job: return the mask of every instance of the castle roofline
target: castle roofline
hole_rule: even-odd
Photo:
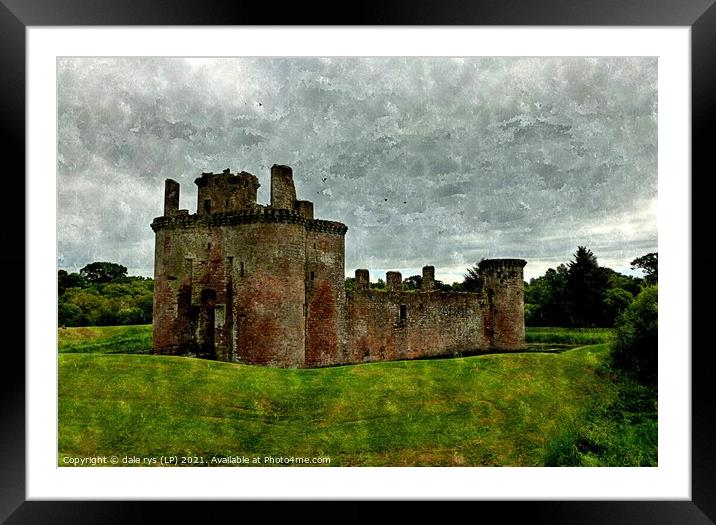
[[[508,267],[516,267],[523,268],[527,264],[526,260],[515,258],[501,258],[497,259],[484,259],[479,262],[478,267],[482,269],[483,268]]]
[[[348,229],[346,225],[340,222],[315,219],[307,219],[299,213],[293,210],[277,209],[269,207],[263,207],[256,209],[245,209],[221,213],[203,214],[195,214],[181,213],[173,215],[156,217],[150,225],[155,232],[164,229],[189,229],[201,226],[233,226],[242,224],[261,223],[288,223],[304,225],[308,230],[345,235]]]
[[[254,185],[258,188],[260,185],[258,181],[258,177],[248,172],[244,171],[235,174],[230,172],[230,169],[226,168],[222,173],[206,172],[202,172],[201,176],[195,179],[194,182],[198,187],[205,187],[209,182],[211,180],[222,178],[226,179],[231,184],[249,184]]]

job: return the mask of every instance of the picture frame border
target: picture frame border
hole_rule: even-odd
[[[9,163],[4,192],[14,198],[3,208],[6,246],[16,247],[0,256],[6,276],[17,276],[21,267],[24,279],[10,278],[5,285],[6,296],[14,298],[5,320],[8,327],[28,324],[24,298],[27,275],[25,269],[25,157],[18,152],[25,151],[25,93],[26,27],[31,26],[184,25],[386,25],[615,26],[689,26],[691,30],[692,112],[692,244],[691,263],[692,279],[702,276],[697,287],[692,287],[692,501],[588,501],[470,502],[481,515],[494,513],[507,520],[523,516],[539,523],[713,523],[716,516],[716,451],[716,419],[712,403],[716,389],[710,375],[709,347],[703,335],[715,312],[712,277],[716,259],[707,229],[713,218],[707,214],[707,156],[710,148],[709,135],[716,111],[716,0],[609,0],[601,2],[559,0],[482,2],[464,3],[453,0],[439,2],[386,2],[376,5],[351,6],[350,20],[343,19],[333,4],[292,5],[281,9],[266,5],[246,2],[175,0],[169,10],[163,1],[147,0],[137,4],[107,0],[68,0],[61,2],[45,2],[38,0],[0,0],[0,48],[5,51],[0,59],[8,82],[0,84],[3,94],[3,148]],[[21,340],[6,344],[7,357],[2,392],[0,467],[0,519],[9,523],[82,522],[124,523],[145,517],[150,507],[160,506],[164,520],[190,521],[192,515],[203,516],[216,502],[78,501],[26,501],[25,456],[25,356],[16,350],[25,347],[24,333],[19,333]],[[371,517],[378,502],[348,502],[340,511],[345,518]],[[293,502],[271,511],[295,515],[295,507],[307,502]],[[422,502],[411,502],[410,514],[422,515],[425,511]],[[326,511],[324,520],[335,516],[334,511]]]

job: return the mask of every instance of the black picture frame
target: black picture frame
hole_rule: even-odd
[[[404,1],[347,4],[299,3],[283,6],[247,1],[145,0],[0,0],[0,44],[3,77],[0,125],[5,164],[3,217],[5,250],[0,250],[0,260],[4,270],[5,326],[19,338],[12,343],[5,337],[0,400],[0,478],[0,520],[10,523],[125,523],[143,519],[148,511],[160,511],[163,522],[185,522],[216,514],[218,504],[224,509],[229,503],[209,502],[25,501],[25,358],[19,349],[25,346],[24,334],[15,328],[27,322],[24,297],[26,280],[33,278],[25,271],[25,155],[25,31],[27,26],[140,25],[343,25],[412,25],[691,26],[692,116],[692,254],[684,254],[684,271],[689,270],[688,255],[692,280],[698,279],[698,286],[692,288],[692,499],[688,501],[590,501],[470,502],[469,515],[485,517],[496,513],[502,523],[522,518],[532,523],[713,523],[716,518],[716,415],[711,401],[716,390],[709,365],[710,347],[704,335],[716,311],[713,272],[716,260],[708,228],[712,222],[706,200],[711,198],[707,186],[711,157],[709,135],[716,106],[716,0],[514,0],[461,2],[454,0],[436,2]],[[304,501],[272,509],[271,522],[282,513],[310,512],[312,521],[340,521],[365,521],[382,512],[374,502],[351,502],[339,509],[306,509]],[[411,515],[426,515],[424,502],[414,502],[400,510],[405,521]],[[242,513],[256,510],[257,503],[240,502]]]

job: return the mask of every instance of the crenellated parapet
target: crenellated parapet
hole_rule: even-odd
[[[233,211],[257,206],[257,191],[260,186],[257,177],[247,172],[232,174],[228,168],[220,174],[209,172],[204,173],[194,181],[198,188],[197,214],[207,214]]]
[[[155,218],[151,224],[152,229],[156,232],[163,229],[188,229],[202,227],[232,226],[255,223],[277,223],[298,224],[304,226],[307,230],[334,234],[345,235],[348,229],[346,225],[339,222],[315,219],[306,219],[300,212],[292,210],[257,207],[257,208],[205,214],[176,213]]]

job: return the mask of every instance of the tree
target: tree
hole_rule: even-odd
[[[635,259],[630,263],[633,270],[640,269],[644,272],[645,276],[644,278],[647,284],[651,285],[658,283],[658,252],[652,252]]]
[[[90,282],[81,274],[69,274],[63,270],[58,271],[58,288],[63,291],[58,300],[58,320],[60,325],[73,326],[82,326],[151,323],[153,311],[153,295],[154,283],[151,278],[123,275],[126,270],[120,265],[110,265],[109,270],[114,272],[114,276],[105,275],[98,279],[103,280],[113,277],[113,282]],[[91,274],[97,268],[89,265],[83,269]],[[92,275],[92,279],[97,279],[97,275]]]
[[[658,285],[645,287],[642,291],[620,317],[616,325],[613,358],[614,365],[645,384],[655,384],[657,380],[658,365],[657,361],[658,349]]]
[[[467,273],[465,274],[464,279],[462,285],[462,290],[468,292],[480,292],[482,289],[483,280],[480,272],[479,265],[475,265],[471,267],[466,269]]]
[[[573,326],[598,326],[608,324],[605,320],[604,303],[604,295],[608,287],[608,277],[598,266],[597,258],[592,251],[583,246],[579,246],[574,255],[574,259],[568,263],[567,296]]]
[[[66,289],[76,287],[80,288],[86,285],[86,281],[83,276],[77,273],[69,273],[65,270],[58,270],[58,296],[62,296]]]
[[[634,295],[629,291],[619,288],[611,288],[605,292],[604,303],[607,323],[611,325],[616,321],[621,313],[634,301]]]
[[[74,304],[68,303],[60,303],[58,306],[58,326],[81,326],[86,324],[86,319],[80,307]]]
[[[117,324],[124,325],[136,325],[144,323],[144,316],[142,311],[139,307],[133,306],[134,307],[124,308],[119,310],[116,315]]]
[[[451,285],[443,282],[444,281],[439,280],[435,280],[434,283],[435,289],[446,292],[453,291],[453,289]]]
[[[371,282],[369,286],[370,286],[371,289],[377,289],[382,290],[386,288],[386,284],[384,280],[382,278],[378,278],[376,282]]]
[[[571,318],[569,306],[567,299],[567,291],[568,269],[564,264],[560,264],[556,269],[549,267],[544,276],[531,279],[529,284],[525,289],[525,322],[531,326],[571,326]]]
[[[604,267],[600,267],[601,271],[606,274],[608,282],[608,288],[611,289],[617,288],[622,289],[631,293],[633,297],[637,296],[643,287],[644,281],[641,277],[628,276],[619,273],[609,268]]]
[[[422,275],[414,275],[407,278],[403,280],[403,288],[406,290],[419,290],[422,285]]]
[[[127,270],[125,266],[119,264],[108,262],[93,262],[80,269],[80,273],[89,283],[107,283],[126,278]]]

